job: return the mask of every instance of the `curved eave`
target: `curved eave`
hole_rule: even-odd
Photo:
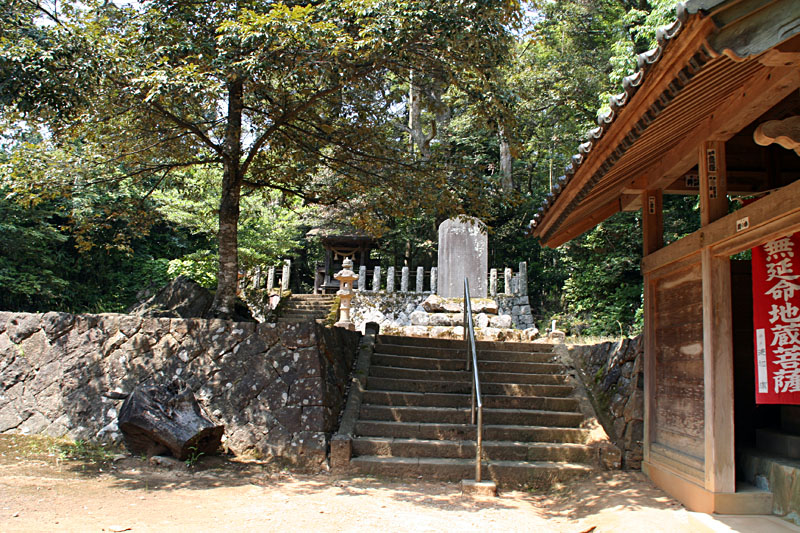
[[[721,106],[736,100],[742,88],[763,77],[791,75],[791,69],[776,62],[763,61],[764,53],[800,33],[800,3],[793,0],[746,0],[736,1],[700,0],[676,6],[677,21],[658,31],[658,47],[639,56],[637,72],[623,80],[624,92],[610,98],[610,112],[598,118],[598,127],[592,130],[540,209],[531,222],[531,233],[548,246],[554,247],[574,238],[622,209],[626,189],[641,189],[643,180],[652,189],[655,181],[646,177],[657,174],[661,183],[674,179],[691,167],[694,146],[681,151],[681,143],[689,133],[711,122]],[[717,129],[735,125],[716,121]]]

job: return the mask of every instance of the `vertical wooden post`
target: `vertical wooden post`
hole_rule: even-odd
[[[650,449],[655,431],[654,425],[656,413],[655,399],[656,395],[656,319],[656,295],[655,286],[651,273],[645,273],[644,278],[644,358],[644,415],[643,444],[643,458],[645,462],[650,462]]]
[[[663,197],[662,190],[647,190],[642,193],[643,246],[643,256],[646,256],[663,247]]]
[[[654,425],[656,410],[655,402],[656,394],[656,318],[656,293],[651,274],[645,274],[644,279],[644,374],[645,378],[644,391],[644,410],[643,459],[649,463],[650,457],[650,450],[655,430]],[[642,194],[643,250],[643,257],[648,255],[663,247],[663,192],[659,190],[645,190]]]
[[[725,143],[720,141],[708,141],[700,144],[698,159],[700,186],[700,199],[701,225],[706,225],[728,214],[727,183]]]
[[[727,256],[722,257],[714,256],[709,247],[702,249],[703,336],[705,416],[705,488],[712,492],[735,492],[735,460],[733,398],[733,357],[730,260]]]

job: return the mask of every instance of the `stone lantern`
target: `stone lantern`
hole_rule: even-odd
[[[334,278],[340,282],[340,288],[337,292],[340,298],[340,314],[339,321],[333,324],[338,327],[343,327],[350,330],[354,330],[355,326],[350,320],[350,310],[351,300],[353,296],[353,281],[357,280],[360,276],[352,270],[353,264],[351,258],[346,258],[342,264],[343,269],[339,272],[334,274]]]

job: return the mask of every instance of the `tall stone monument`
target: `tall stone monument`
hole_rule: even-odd
[[[469,281],[471,298],[487,298],[488,238],[484,225],[479,219],[471,218],[462,221],[457,218],[445,220],[439,227],[438,234],[438,293],[441,297],[448,298],[463,297],[464,287],[464,278],[468,277]]]

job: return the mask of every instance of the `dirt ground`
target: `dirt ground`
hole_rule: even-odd
[[[543,493],[505,491],[495,498],[463,497],[457,484],[338,476],[325,473],[303,475],[253,463],[244,463],[216,457],[202,457],[191,467],[171,459],[150,460],[106,451],[27,438],[0,436],[0,532],[66,531],[87,532],[316,531],[393,531],[594,532],[628,531],[654,533],[729,531],[704,522],[650,484],[642,474],[633,472],[603,472],[570,486]]]

